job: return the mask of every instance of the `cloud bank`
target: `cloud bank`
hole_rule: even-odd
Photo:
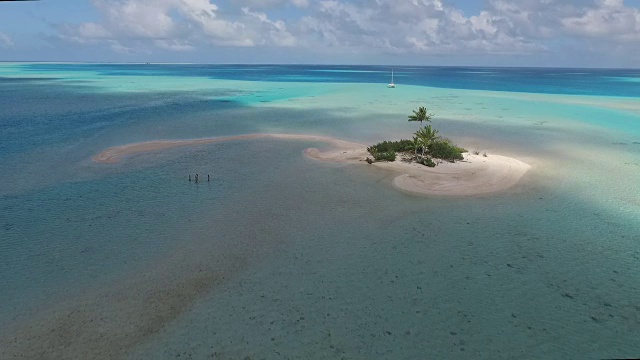
[[[11,48],[15,45],[14,44],[11,38],[6,34],[2,32],[0,32],[0,47],[7,48]]]
[[[367,54],[385,56],[404,54],[411,56],[525,56],[574,51],[601,57],[614,53],[634,59],[640,58],[640,9],[628,5],[622,0],[570,0],[561,2],[550,0],[486,0],[482,11],[468,15],[450,0],[229,0],[220,2],[205,0],[93,0],[93,5],[99,14],[100,21],[57,24],[55,37],[69,43],[80,45],[104,46],[117,53],[187,52],[204,49],[246,48],[306,52],[316,54]],[[11,40],[0,35],[0,44],[10,47]]]

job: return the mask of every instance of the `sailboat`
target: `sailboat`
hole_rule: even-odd
[[[394,82],[394,73],[392,68],[391,81],[392,82],[388,84],[388,88],[395,88],[396,86]]]

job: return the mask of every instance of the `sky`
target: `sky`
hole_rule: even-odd
[[[504,66],[592,67],[640,68],[640,0],[373,0],[41,0],[0,2],[0,61],[159,62],[230,63],[337,64]]]

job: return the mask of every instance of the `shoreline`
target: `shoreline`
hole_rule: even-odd
[[[395,162],[377,162],[370,165],[395,173],[396,175],[392,182],[393,186],[401,191],[416,195],[468,196],[498,192],[515,186],[530,169],[530,165],[514,158],[498,155],[491,155],[487,157],[465,153],[465,160],[454,163],[444,162],[433,168],[413,163],[406,163],[399,160]],[[92,157],[93,162],[108,164],[118,163],[127,156],[173,148],[239,140],[266,138],[288,140],[317,141],[327,143],[333,148],[323,151],[316,148],[307,148],[303,153],[309,158],[322,161],[369,165],[364,160],[371,155],[366,151],[366,145],[323,136],[287,134],[248,134],[235,136],[186,140],[159,140],[111,147]]]

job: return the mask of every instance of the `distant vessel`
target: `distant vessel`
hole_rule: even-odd
[[[388,88],[395,88],[396,86],[394,82],[394,73],[392,68],[391,81],[388,85]]]

